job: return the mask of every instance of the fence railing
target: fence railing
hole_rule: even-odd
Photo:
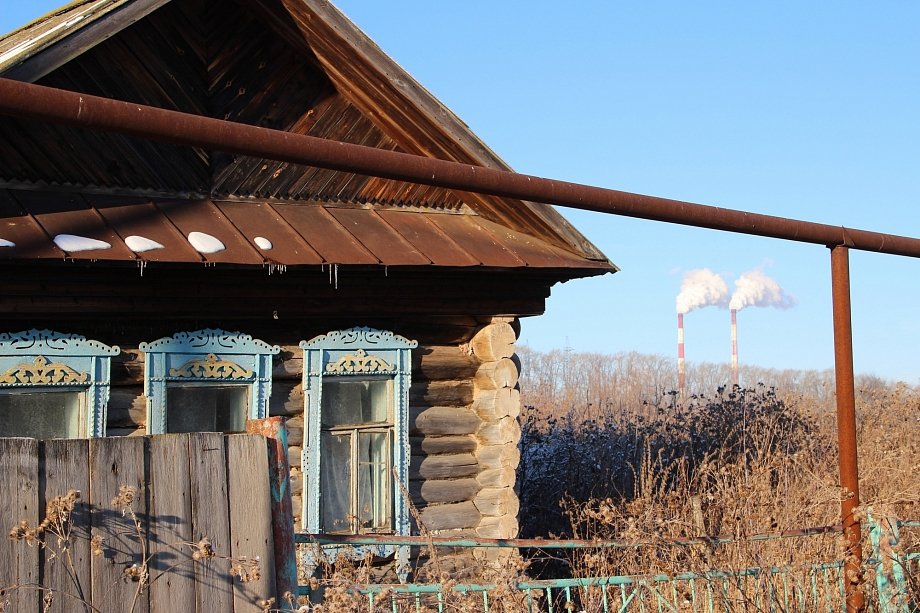
[[[475,611],[519,611],[567,613],[571,611],[642,612],[687,611],[713,613],[720,611],[808,611],[833,612],[846,610],[846,591],[843,559],[778,566],[758,566],[735,568],[686,570],[682,572],[639,575],[576,576],[532,579],[522,573],[480,582],[470,580],[388,583],[357,583],[352,579],[337,583],[334,578],[299,586],[300,595],[317,600],[323,598],[323,589],[315,590],[316,585],[336,588],[351,595],[350,605],[370,612]],[[867,527],[872,539],[872,552],[864,565],[876,579],[865,584],[868,610],[883,613],[920,613],[915,584],[920,576],[920,551],[899,550],[899,528],[920,528],[920,521],[878,520],[870,514]],[[483,539],[424,536],[397,537],[373,535],[315,535],[299,533],[294,538],[301,547],[326,548],[339,552],[349,546],[385,545],[416,549],[422,553],[448,548],[467,551],[481,549],[561,551],[660,548],[662,544],[570,539]],[[786,539],[805,539],[821,535],[842,536],[842,526],[831,526],[756,535],[739,539],[728,537],[675,539],[666,542],[668,546],[713,549],[739,543],[753,544]]]

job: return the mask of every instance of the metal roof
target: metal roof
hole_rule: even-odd
[[[294,266],[329,264],[466,267],[477,266],[516,269],[529,268],[569,272],[563,276],[583,276],[617,270],[607,261],[589,261],[531,236],[514,231],[476,215],[426,209],[403,209],[323,203],[292,203],[261,201],[171,200],[82,195],[22,190],[0,190],[0,246],[0,260],[51,259]],[[216,239],[223,248],[208,250],[195,242],[194,232]],[[144,251],[137,243],[161,246]],[[90,241],[102,241],[110,246],[102,248]]]

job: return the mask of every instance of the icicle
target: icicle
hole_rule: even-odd
[[[143,277],[145,268],[146,266],[146,261],[142,259],[137,260],[140,273],[140,277]]]
[[[338,265],[334,263],[334,272],[335,280],[334,289],[338,289]]]

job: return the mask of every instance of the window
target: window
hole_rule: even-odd
[[[339,380],[330,377],[324,383],[322,392],[320,456],[322,460],[320,478],[321,505],[320,514],[322,532],[367,533],[392,533],[394,529],[392,507],[392,456],[394,423],[392,407],[392,380],[382,379]]]
[[[39,439],[96,437],[105,436],[107,402],[109,398],[111,357],[120,353],[119,347],[111,347],[78,335],[36,329],[12,334],[0,333],[0,437],[30,437]]]
[[[269,345],[248,335],[216,329],[206,329],[193,332],[183,332],[148,343],[140,343],[140,349],[146,353],[145,372],[145,391],[148,407],[148,434],[174,432],[231,432],[245,430],[246,419],[256,419],[268,416],[268,403],[271,392],[272,356],[280,352],[280,347]]]
[[[411,365],[410,349],[418,344],[393,333],[366,328],[330,332],[299,344],[304,351],[303,379],[306,425],[303,460],[305,483],[303,522],[307,533],[409,534],[409,520],[406,499],[409,456],[408,429],[408,395]],[[393,547],[367,547],[356,550],[358,557],[368,552],[386,556],[393,552]]]

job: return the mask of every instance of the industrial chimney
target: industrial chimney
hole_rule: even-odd
[[[682,398],[686,396],[686,373],[684,347],[684,334],[683,313],[677,313],[678,321],[678,390]]]
[[[733,387],[739,385],[739,367],[738,358],[737,335],[737,309],[730,309],[731,319],[731,381]]]

